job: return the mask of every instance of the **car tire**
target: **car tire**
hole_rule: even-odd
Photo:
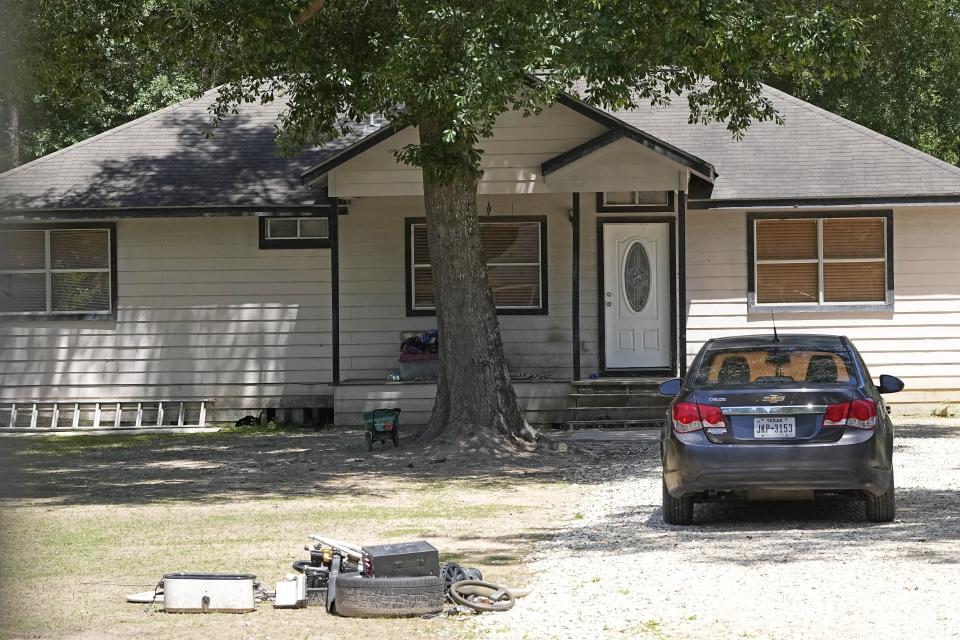
[[[365,577],[357,573],[345,573],[337,577],[335,608],[337,614],[346,617],[366,618],[389,617],[407,617],[438,613],[443,610],[445,599],[443,580],[437,576],[407,577]]]
[[[674,525],[682,525],[684,526],[692,524],[693,518],[694,503],[692,496],[688,496],[680,498],[674,498],[667,489],[665,482],[662,482],[662,489],[663,498],[662,515],[664,523]]]
[[[866,495],[866,516],[868,521],[873,522],[890,522],[894,520],[896,511],[895,500],[895,489],[893,476],[892,473],[888,489],[883,494],[876,496],[869,494]]]

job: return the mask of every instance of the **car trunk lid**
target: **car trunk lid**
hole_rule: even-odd
[[[837,441],[842,435],[843,429],[822,427],[828,405],[847,402],[856,399],[857,395],[853,388],[839,389],[835,387],[829,389],[731,389],[725,390],[713,389],[694,392],[692,401],[703,405],[719,407],[723,415],[724,426],[715,425],[704,429],[706,436],[711,442],[731,444],[798,444]]]

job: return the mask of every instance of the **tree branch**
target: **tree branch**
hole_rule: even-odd
[[[309,4],[299,15],[296,20],[298,25],[302,25],[311,19],[322,9],[325,3],[325,0],[312,0]]]

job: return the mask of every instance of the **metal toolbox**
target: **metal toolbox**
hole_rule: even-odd
[[[365,575],[373,577],[399,577],[438,576],[440,571],[438,550],[424,540],[416,542],[389,544],[363,547],[362,571]]]
[[[164,611],[172,613],[239,613],[255,611],[255,576],[248,574],[181,573],[163,575]]]

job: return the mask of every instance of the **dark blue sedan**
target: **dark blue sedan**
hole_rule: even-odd
[[[660,438],[663,470],[663,519],[667,524],[691,525],[696,502],[730,499],[813,499],[824,494],[838,494],[865,501],[867,519],[877,522],[892,521],[896,513],[892,458],[894,429],[881,394],[901,391],[904,383],[892,376],[882,375],[875,386],[859,353],[846,337],[823,335],[774,335],[715,339],[704,344],[685,378],[669,380],[660,386],[661,395],[674,397]]]

